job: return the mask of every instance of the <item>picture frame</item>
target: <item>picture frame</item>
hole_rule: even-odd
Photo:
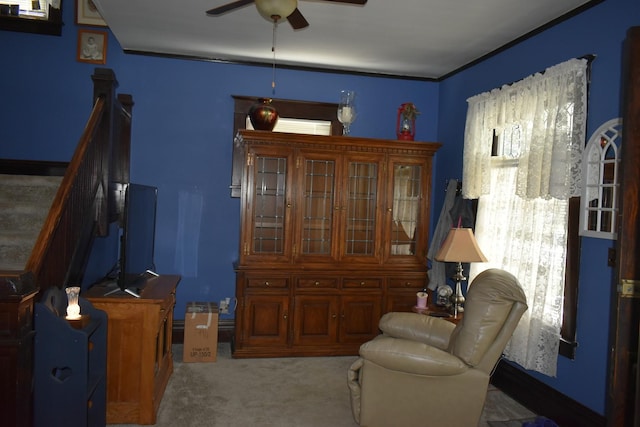
[[[104,31],[84,30],[78,30],[77,55],[77,61],[94,64],[106,64],[108,34]]]
[[[76,24],[81,25],[87,25],[104,27],[108,26],[102,17],[94,4],[92,0],[76,0]]]

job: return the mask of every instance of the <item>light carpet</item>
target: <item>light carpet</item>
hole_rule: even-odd
[[[159,409],[156,427],[199,427],[208,426],[243,427],[252,426],[271,427],[357,427],[351,412],[349,392],[347,384],[347,369],[357,357],[319,357],[232,359],[229,343],[219,343],[216,363],[182,363],[182,345],[174,345],[174,372],[169,382]],[[489,420],[516,420],[534,415],[492,386],[487,396],[487,403],[479,427],[487,427]],[[451,404],[455,404],[454,396]],[[124,427],[131,425],[118,425]]]

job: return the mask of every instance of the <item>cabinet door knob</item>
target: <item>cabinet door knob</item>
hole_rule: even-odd
[[[267,288],[268,287],[270,286],[270,283],[267,281],[265,281],[264,284]]]
[[[319,281],[315,281],[314,285],[316,286],[316,287],[320,285],[320,282]]]
[[[288,314],[286,312],[283,316],[284,319],[286,320],[288,318]]]
[[[360,284],[361,287],[365,286],[365,282],[363,281],[361,281]]]
[[[332,315],[333,320],[334,319],[338,317],[337,316],[334,312]]]
[[[405,286],[407,287],[411,287],[411,282],[405,282]]]

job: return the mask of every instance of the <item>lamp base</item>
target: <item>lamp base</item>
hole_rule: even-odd
[[[454,318],[457,318],[459,313],[464,313],[464,308],[465,298],[461,290],[461,282],[467,279],[463,274],[462,262],[458,262],[456,274],[453,278],[456,282],[456,287],[455,291],[451,297],[451,304],[452,302],[451,312],[454,316]]]

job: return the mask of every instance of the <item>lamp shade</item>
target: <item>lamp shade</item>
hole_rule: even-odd
[[[261,16],[270,21],[273,21],[275,16],[278,19],[286,19],[297,7],[297,0],[255,0],[255,4]]]
[[[475,238],[471,228],[451,228],[445,240],[435,257],[435,261],[452,262],[460,262],[464,263],[471,262],[487,262],[487,259],[480,249]]]

